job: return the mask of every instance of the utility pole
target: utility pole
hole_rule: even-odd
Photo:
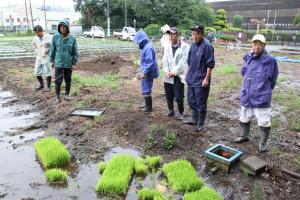
[[[47,24],[46,11],[45,0],[44,1],[44,16],[45,24],[45,28],[46,32],[48,32],[47,28]]]
[[[127,27],[127,1],[125,0],[125,27]]]
[[[25,4],[26,16],[26,23],[27,29],[29,29],[28,22],[28,15],[27,4],[27,0],[25,0]]]
[[[110,11],[109,4],[109,0],[107,0],[107,37],[110,37]]]
[[[31,4],[31,0],[29,0],[30,8],[31,16],[32,30],[34,29],[33,17]]]

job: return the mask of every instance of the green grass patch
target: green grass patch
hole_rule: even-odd
[[[189,193],[186,193],[183,198],[183,200],[223,200],[224,198],[218,193],[214,190],[206,186],[203,187],[203,188],[197,191]]]
[[[277,83],[281,83],[287,81],[288,79],[288,77],[283,75],[279,75],[277,79]]]
[[[299,155],[295,158],[295,162],[297,166],[298,170],[300,170],[300,155]]]
[[[240,88],[242,83],[242,77],[237,74],[234,74],[230,76],[222,80],[221,79],[220,85],[220,89],[221,91],[228,90],[233,91],[231,90],[236,90]]]
[[[138,200],[163,200],[165,199],[162,193],[161,193],[155,189],[145,188],[142,189],[137,192]]]
[[[99,161],[98,168],[100,174],[101,172],[101,175],[104,171],[107,165],[107,163],[103,161],[101,161],[100,163]]]
[[[158,133],[157,132],[164,130],[166,128],[162,125],[164,124],[160,124],[152,123],[154,124],[150,124],[149,127],[149,133],[154,135]]]
[[[253,190],[250,195],[250,200],[263,200],[265,199],[264,196],[262,189],[262,188],[259,184],[255,183],[254,182],[254,186]]]
[[[176,145],[177,141],[177,132],[174,130],[167,130],[167,131],[163,139],[163,147],[167,150],[171,150]]]
[[[161,157],[159,156],[147,156],[146,159],[147,163],[149,167],[149,168],[154,169],[158,167],[159,167],[161,161]]]
[[[98,183],[96,187],[96,192],[99,193],[111,195],[125,195],[134,169],[135,160],[132,156],[124,155],[115,155],[107,165],[100,180],[99,179]]]
[[[198,190],[202,187],[204,183],[202,179],[198,177],[194,168],[191,164],[191,163],[185,160],[178,160],[164,165],[162,170],[163,172],[166,176],[170,185],[175,192],[184,192],[182,193]]]
[[[222,65],[220,67],[216,67],[213,72],[215,75],[220,76],[225,76],[229,74],[236,74],[238,73],[238,69],[236,65],[232,64],[226,64]]]
[[[67,182],[67,172],[57,168],[52,168],[54,169],[50,169],[45,172],[45,177],[46,175],[47,181],[48,181],[52,183],[63,183]]]
[[[69,152],[59,140],[53,137],[48,137],[40,140],[35,143],[34,146],[38,156],[43,166],[47,169],[51,168],[55,168],[67,166],[70,160],[71,156]]]
[[[139,157],[139,158],[135,160],[134,170],[137,175],[142,176],[147,174],[147,172],[148,168],[146,159]]]

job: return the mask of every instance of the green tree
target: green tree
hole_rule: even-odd
[[[227,21],[226,11],[224,9],[221,9],[217,10],[214,23],[213,24],[213,29],[214,27],[217,31],[221,31],[226,30],[229,28],[229,25]]]
[[[298,13],[295,17],[293,23],[297,25],[300,25],[300,13]]]
[[[236,28],[242,28],[243,21],[243,17],[239,15],[235,15],[233,18],[233,27]]]

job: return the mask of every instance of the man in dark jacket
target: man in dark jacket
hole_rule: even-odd
[[[240,93],[241,104],[240,121],[240,129],[241,127],[240,137],[236,138],[234,142],[240,143],[249,141],[250,121],[254,113],[257,119],[261,137],[259,145],[259,152],[263,152],[267,151],[266,143],[270,133],[271,127],[270,117],[271,115],[271,104],[272,92],[275,86],[278,74],[278,68],[276,60],[265,51],[266,40],[264,36],[260,34],[256,34],[252,39],[252,52],[246,54],[243,59],[242,75],[244,79],[242,87]]]
[[[159,76],[159,72],[156,59],[156,55],[153,47],[147,35],[142,31],[138,31],[135,37],[135,42],[140,46],[138,47],[142,50],[141,51],[140,74],[138,78],[141,80],[141,86],[142,94],[144,97],[145,105],[144,112],[152,112],[152,99],[151,95],[153,83],[153,79],[158,77]]]
[[[196,124],[195,131],[202,131],[204,123],[206,117],[207,107],[207,101],[210,89],[211,75],[212,68],[213,68],[215,63],[214,58],[214,51],[212,46],[208,40],[204,36],[204,26],[196,26],[190,30],[192,30],[192,36],[194,41],[191,46],[189,51],[187,63],[188,63],[188,70],[186,74],[186,80],[188,87],[188,103],[192,113],[192,118],[184,118],[184,123],[192,124]]]
[[[71,86],[72,69],[76,70],[76,65],[78,58],[77,43],[75,37],[70,35],[69,21],[65,19],[60,21],[58,25],[58,33],[54,35],[51,46],[50,55],[51,62],[53,62],[55,66],[55,81],[56,103],[60,103],[60,90],[63,79],[65,80],[65,90],[64,99],[68,101],[71,98],[69,98]]]

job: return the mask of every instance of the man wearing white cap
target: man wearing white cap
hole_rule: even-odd
[[[271,118],[271,104],[272,92],[275,86],[278,74],[278,68],[276,60],[272,56],[268,55],[265,49],[266,44],[266,40],[264,36],[260,34],[256,34],[252,39],[252,51],[246,54],[243,59],[244,60],[241,73],[244,79],[242,87],[240,91],[241,108],[240,117],[240,130],[241,128],[240,136],[233,141],[239,143],[245,142],[249,141],[250,121],[253,115],[257,118],[259,129],[260,127],[260,134],[261,136],[259,146],[259,152],[266,152],[267,148],[266,144],[270,133],[271,127],[270,116]]]

